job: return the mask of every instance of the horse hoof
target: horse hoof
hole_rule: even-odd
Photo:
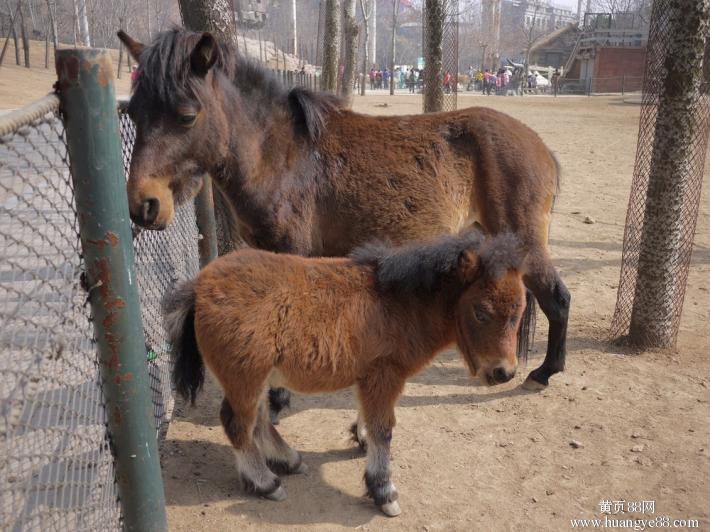
[[[301,462],[298,466],[293,472],[293,474],[307,474],[309,470],[308,466],[303,462]]]
[[[541,383],[532,378],[532,375],[529,375],[522,385],[522,388],[529,391],[541,391],[547,388],[547,385]]]
[[[401,509],[398,501],[393,501],[382,505],[381,508],[382,512],[389,517],[395,517],[401,514]]]
[[[264,495],[264,498],[274,501],[279,502],[287,499],[287,495],[285,490],[282,486],[278,486],[277,489],[270,493]]]

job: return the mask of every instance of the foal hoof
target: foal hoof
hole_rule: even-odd
[[[384,504],[380,507],[382,511],[386,516],[391,517],[395,517],[401,514],[401,509],[398,501],[392,501]]]
[[[279,502],[287,499],[287,495],[285,490],[282,486],[278,486],[277,489],[268,494],[263,495],[264,498],[274,501]]]

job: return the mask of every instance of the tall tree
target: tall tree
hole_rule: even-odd
[[[183,22],[186,27],[195,31],[209,31],[226,41],[236,43],[236,34],[234,13],[231,0],[178,0]]]
[[[326,5],[323,48],[324,52],[321,82],[321,88],[328,91],[335,92],[337,88],[338,69],[339,47],[341,38],[340,11],[340,0],[325,0]]]
[[[21,35],[22,42],[24,54],[24,64],[26,68],[31,68],[30,59],[30,41],[28,35],[26,11],[26,4],[23,0],[20,5],[19,16],[19,20]]]
[[[395,77],[394,73],[395,69],[396,51],[396,42],[397,22],[400,0],[393,0],[392,34],[391,39],[390,75],[390,95],[394,95],[395,81]]]
[[[74,0],[74,4],[78,29],[79,44],[83,46],[90,47],[91,43],[90,33],[86,0]]]
[[[355,17],[356,4],[356,0],[344,0],[343,6],[344,64],[344,69],[343,78],[341,86],[341,95],[347,99],[351,99],[356,69],[358,33],[358,28]]]
[[[298,35],[297,28],[297,5],[296,0],[292,0],[292,5],[291,9],[292,13],[292,45],[291,50],[293,55],[296,56],[298,55]]]
[[[359,0],[361,10],[363,19],[364,36],[363,43],[363,56],[360,89],[360,95],[365,95],[368,78],[368,69],[370,62],[370,29],[369,22],[372,16],[372,6],[375,2],[375,0]]]
[[[423,52],[425,61],[424,74],[424,112],[438,112],[443,110],[443,89],[442,82],[443,74],[442,70],[443,56],[443,32],[445,13],[444,0],[424,0],[423,26],[424,36],[424,48]]]
[[[678,329],[681,306],[685,289],[687,266],[692,245],[686,244],[689,233],[691,243],[697,216],[697,205],[688,206],[689,182],[696,170],[702,173],[702,155],[707,151],[707,138],[708,118],[702,114],[703,57],[706,49],[705,42],[710,30],[710,2],[693,0],[669,0],[654,5],[652,26],[661,20],[665,23],[664,32],[669,36],[662,60],[658,60],[655,66],[659,66],[658,101],[648,186],[638,260],[638,270],[628,339],[637,346],[668,348],[674,345]],[[694,214],[684,216],[683,213],[694,209]],[[704,143],[697,141],[704,138]]]

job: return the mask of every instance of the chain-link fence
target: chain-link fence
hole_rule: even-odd
[[[458,75],[459,70],[458,59],[458,34],[459,4],[458,0],[426,0],[422,6],[422,51],[425,61],[423,74],[419,77],[425,81],[422,89],[424,96],[424,112],[441,111],[449,111],[457,109]]]
[[[96,353],[85,289],[81,285],[83,265],[65,138],[56,96],[49,96],[27,111],[4,120],[0,140],[0,247],[3,260],[0,269],[0,309],[2,325],[0,329],[0,486],[0,530],[91,530],[120,528],[120,515]]]
[[[3,260],[0,270],[0,440],[0,530],[119,530],[122,523],[99,367],[83,273],[84,269],[65,136],[57,99],[53,94],[12,115],[0,118],[0,248]],[[170,365],[159,302],[176,281],[193,277],[199,269],[198,236],[192,203],[177,210],[175,222],[163,232],[134,231],[135,268],[140,295],[156,427],[160,437],[165,434],[173,405],[170,381]],[[127,169],[136,130],[127,115],[120,113],[124,161]]]
[[[198,234],[193,203],[188,202],[177,209],[174,221],[163,231],[143,231],[133,225],[135,262],[135,269],[138,283],[149,368],[156,426],[161,437],[166,433],[174,403],[170,382],[171,368],[160,305],[161,299],[178,281],[193,278],[199,270]],[[122,100],[119,104],[119,122],[121,131],[124,168],[128,176],[133,145],[135,140],[135,126],[125,111],[127,102]]]
[[[612,335],[616,338],[629,337],[635,345],[673,346],[678,332],[696,225],[710,125],[710,46],[706,40],[710,37],[706,19],[700,30],[686,20],[688,13],[671,0],[658,0],[654,3],[649,36],[636,160],[626,222],[621,273],[616,308],[612,322]],[[657,323],[663,341],[634,337],[634,314],[641,321]],[[705,49],[704,65],[702,59],[703,45]],[[648,335],[648,329],[640,335]]]

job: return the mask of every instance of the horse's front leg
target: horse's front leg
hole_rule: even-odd
[[[399,515],[401,511],[398,501],[398,493],[394,484],[391,480],[390,459],[390,445],[395,421],[394,405],[404,385],[404,379],[397,375],[390,369],[382,368],[376,377],[359,381],[358,388],[363,415],[365,420],[367,444],[367,463],[364,477],[368,494],[385,515],[392,517]]]
[[[543,257],[538,264],[533,263],[530,267],[530,272],[526,277],[525,282],[536,298],[549,323],[548,342],[546,355],[543,364],[538,368],[532,371],[524,383],[524,387],[531,390],[538,390],[546,388],[551,376],[564,370],[566,358],[566,339],[571,297],[569,292],[548,257]]]

